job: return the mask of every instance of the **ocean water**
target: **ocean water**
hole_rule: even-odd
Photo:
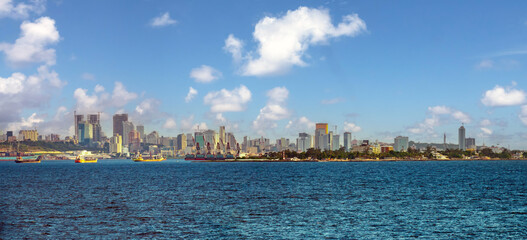
[[[0,239],[39,238],[57,239],[98,238],[140,238],[241,239],[383,239],[398,238],[455,239],[469,238],[506,239],[527,239],[527,161],[388,162],[304,163],[192,163],[174,160],[152,163],[135,163],[130,160],[101,160],[95,164],[75,164],[71,161],[44,161],[40,164],[18,164],[0,161]]]

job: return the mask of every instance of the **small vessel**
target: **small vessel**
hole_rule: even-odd
[[[41,161],[41,156],[32,155],[28,156],[18,155],[15,160],[16,163],[40,163]]]
[[[151,155],[148,157],[144,157],[140,154],[139,154],[132,160],[135,162],[154,162],[163,161],[167,159],[161,155]]]
[[[75,163],[97,163],[97,160],[99,160],[95,157],[90,157],[82,155],[78,155],[75,160]]]

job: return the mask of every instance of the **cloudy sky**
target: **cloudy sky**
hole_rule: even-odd
[[[72,113],[103,113],[103,131],[111,135],[111,115],[120,112],[128,113],[135,124],[144,124],[147,132],[155,130],[166,136],[175,136],[179,133],[225,125],[238,136],[295,137],[299,131],[314,132],[314,122],[326,122],[338,132],[352,131],[354,138],[392,142],[396,135],[408,135],[412,141],[441,142],[446,132],[448,142],[457,143],[457,130],[463,122],[467,129],[467,137],[475,137],[477,144],[508,146],[527,150],[527,2],[523,1],[281,1],[124,1],[0,0],[0,131],[38,128],[40,134],[55,132],[64,136],[73,134]]]

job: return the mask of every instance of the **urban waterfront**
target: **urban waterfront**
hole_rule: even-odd
[[[102,160],[95,164],[75,164],[71,161],[44,161],[40,164],[16,164],[12,162],[0,162],[0,192],[0,238],[190,238],[206,239],[221,238],[375,238],[379,239],[420,237],[438,239],[483,238],[499,239],[508,238],[519,239],[527,237],[527,161],[482,161],[414,162],[240,163],[192,163],[176,160],[152,163],[134,163],[130,160]]]

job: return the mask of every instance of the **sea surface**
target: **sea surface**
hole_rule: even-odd
[[[115,239],[130,238],[249,239],[384,239],[397,238],[454,239],[527,239],[527,161],[377,162],[273,163],[192,163],[179,160],[168,160],[163,162],[137,163],[127,160],[100,160],[94,164],[75,164],[71,161],[44,161],[40,164],[16,164],[12,162],[0,162],[0,239],[49,239],[108,238]]]

